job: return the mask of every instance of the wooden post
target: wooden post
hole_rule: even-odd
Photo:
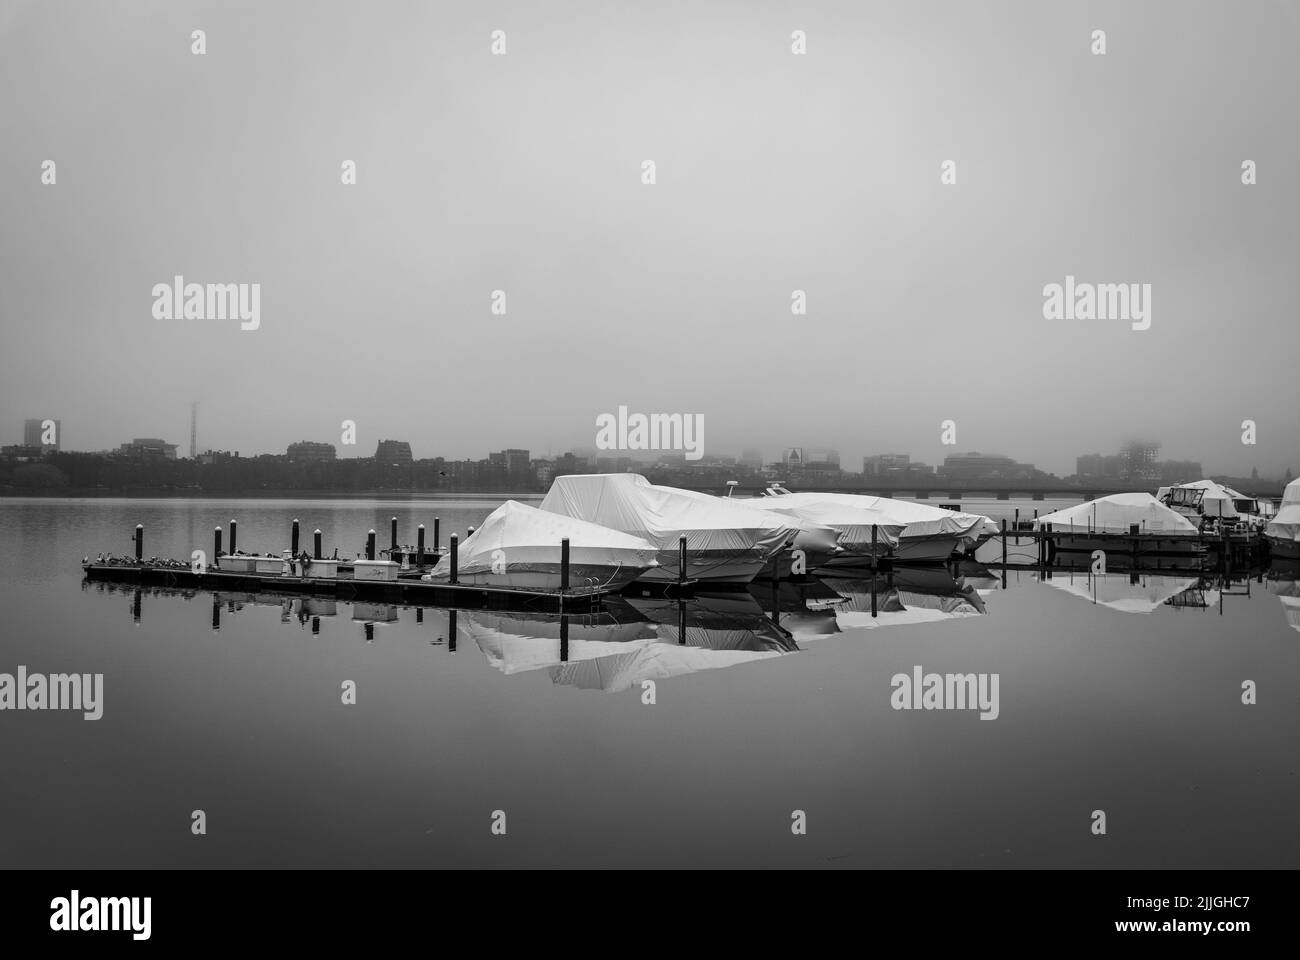
[[[467,538],[473,535],[475,529],[472,525],[467,527]]]
[[[678,606],[678,619],[679,645],[686,645],[686,604],[684,599],[679,597]]]
[[[237,550],[237,524],[236,520],[232,518],[229,524],[229,550],[230,554],[235,554]]]
[[[222,528],[216,525],[214,532],[213,562],[216,563],[222,552]]]
[[[314,532],[314,559],[322,559],[322,532],[318,527]]]
[[[395,551],[398,545],[397,538],[397,531],[398,521],[395,516],[391,518],[390,525],[391,542],[390,545],[390,560],[391,558],[391,551]]]
[[[878,557],[877,553],[878,545],[878,525],[874,523],[871,526],[871,562],[873,570],[878,565]]]
[[[300,533],[299,520],[295,517],[292,522],[291,535],[291,556],[297,558],[299,551],[299,535]]]
[[[135,544],[134,551],[136,560],[141,562],[143,551],[143,543],[144,529],[142,524],[138,524],[135,530]]]
[[[560,590],[562,594],[568,592],[570,583],[570,539],[566,537],[561,539],[561,559],[560,582]]]
[[[433,536],[433,547],[436,554],[440,549],[440,518],[436,516],[434,517]]]
[[[1007,523],[1005,518],[1001,518],[1001,525],[1002,553],[1002,564],[1005,569],[1008,561],[1007,540]]]
[[[376,531],[372,529],[368,531],[366,551],[366,559],[371,561],[375,560],[376,554]]]
[[[425,542],[425,528],[423,524],[419,524],[417,528],[417,564],[424,564]]]
[[[449,545],[450,553],[450,571],[449,584],[456,584],[458,581],[457,577],[458,571],[458,535],[453,533],[450,537]]]
[[[562,614],[560,626],[560,662],[567,662],[569,655],[569,617]]]
[[[679,584],[684,584],[686,580],[687,568],[687,537],[683,534],[679,539]]]

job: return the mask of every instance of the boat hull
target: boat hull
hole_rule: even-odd
[[[458,584],[508,588],[554,591],[561,590],[561,574],[560,563],[507,563],[503,572],[484,570],[458,572],[457,579]],[[618,565],[570,563],[568,589],[578,589],[598,586],[610,590],[619,590],[636,580],[644,568]],[[448,573],[444,570],[424,577],[429,582],[448,582]]]
[[[1270,556],[1285,559],[1300,559],[1300,541],[1292,540],[1286,540],[1274,537],[1266,537],[1269,546]]]

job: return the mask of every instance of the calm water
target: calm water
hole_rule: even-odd
[[[439,514],[444,536],[482,521],[496,501],[0,501],[0,671],[104,673],[104,718],[49,711],[0,712],[0,866],[781,866],[884,867],[1299,866],[1300,639],[1280,598],[1295,582],[1235,583],[1232,595],[1198,591],[1195,579],[1056,574],[1049,585],[1028,572],[1010,574],[1006,587],[976,570],[903,574],[877,582],[878,617],[870,618],[870,581],[842,581],[778,597],[782,630],[771,625],[772,596],[763,589],[692,605],[682,646],[676,604],[634,599],[572,626],[564,652],[555,620],[460,612],[454,633],[446,611],[402,608],[151,590],[136,592],[81,583],[82,555],[128,551],[135,523],[146,525],[146,554],[181,557],[211,544],[212,528],[238,516],[242,549],[283,549],[292,516],[324,531],[327,550],[353,555],[372,526],[386,545],[389,516],[398,515],[403,541]],[[892,675],[924,671],[999,673],[999,718],[982,722],[974,712],[891,710]],[[1024,518],[1058,504],[964,501],[963,509]],[[1090,834],[1092,810],[1106,810],[1108,836]],[[791,835],[791,811],[806,810],[808,835]],[[190,812],[206,811],[208,835],[191,835]],[[1258,705],[1241,705],[1242,681],[1258,682]],[[656,704],[642,704],[643,677],[657,679]],[[357,705],[340,704],[342,681],[356,681]],[[507,836],[490,833],[494,810],[506,812]]]

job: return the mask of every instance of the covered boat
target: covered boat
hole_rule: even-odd
[[[543,511],[510,499],[497,508],[458,548],[457,578],[460,583],[549,590],[559,590],[561,578],[561,541],[566,538],[570,541],[569,587],[597,586],[617,591],[656,567],[655,548],[643,539],[579,519]],[[450,576],[450,556],[448,552],[422,581],[447,582]]]
[[[1098,550],[1116,553],[1113,565],[1126,564],[1140,557],[1185,557],[1199,559],[1205,547],[1200,541],[1198,525],[1145,492],[1113,494],[1042,516],[1034,521],[1034,530],[1050,532],[1051,548],[1055,554],[1064,553],[1060,560],[1063,565],[1070,566],[1069,554],[1089,555]]]
[[[878,525],[902,526],[893,553],[895,559],[906,562],[945,562],[958,547],[974,547],[998,529],[988,517],[957,512],[918,503],[868,495],[811,492],[793,493],[773,491],[773,502],[787,502],[796,507],[808,504],[826,503],[858,508],[869,512],[880,519]]]
[[[838,550],[820,557],[818,563],[808,566],[837,565],[858,565],[896,549],[905,524],[889,520],[879,509],[856,506],[828,500],[803,499],[817,496],[812,494],[786,494],[777,496],[759,497],[729,501],[789,517],[801,523],[831,530]],[[874,547],[872,537],[873,525],[876,529]]]
[[[1273,556],[1285,558],[1300,558],[1300,478],[1290,482],[1285,489],[1281,505],[1277,512],[1265,527],[1264,534],[1269,543],[1270,552]]]
[[[1263,521],[1257,500],[1209,478],[1160,488],[1157,492],[1157,499],[1195,522],[1209,520],[1254,526],[1261,526]],[[1190,497],[1186,495],[1198,491],[1200,496]]]
[[[650,542],[657,552],[658,566],[647,570],[641,579],[663,581],[679,580],[679,537],[687,540],[687,578],[708,583],[748,584],[769,560],[792,543],[800,529],[789,520],[733,504],[719,498],[652,484],[638,473],[560,476],[556,479],[540,506],[543,512],[589,521]]]

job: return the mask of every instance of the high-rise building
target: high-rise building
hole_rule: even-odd
[[[333,444],[321,442],[301,441],[288,445],[286,456],[290,461],[301,462],[318,462],[335,460],[337,455],[336,448]]]
[[[60,451],[62,433],[61,420],[46,418],[41,419],[27,419],[24,423],[24,439],[23,446],[31,448],[40,448],[43,454]]]
[[[911,463],[910,455],[904,454],[882,454],[863,457],[863,475],[877,476],[906,471]]]
[[[178,445],[169,443],[157,438],[135,438],[131,442],[122,444],[117,451],[117,455],[138,459],[158,459],[175,460]]]
[[[379,463],[396,465],[413,463],[413,456],[409,442],[380,439],[378,443],[374,459]]]
[[[1017,479],[1030,478],[1037,472],[1032,464],[1019,463],[1009,456],[998,454],[986,454],[975,452],[953,454],[946,457],[940,471],[945,478],[959,480],[1000,479],[1012,478]]]

